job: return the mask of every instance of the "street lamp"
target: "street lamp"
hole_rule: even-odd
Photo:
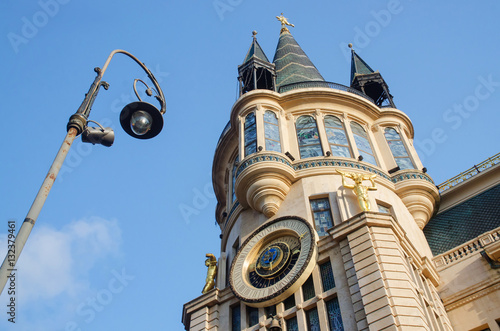
[[[120,123],[125,132],[138,139],[150,139],[159,134],[163,126],[163,115],[166,110],[166,103],[162,90],[151,71],[133,55],[123,50],[114,50],[109,55],[102,69],[98,68],[93,69],[97,75],[77,112],[71,116],[67,125],[67,134],[31,207],[12,245],[9,245],[9,249],[0,269],[0,295],[11,273],[16,273],[15,265],[33,227],[61,167],[75,138],[81,134],[83,142],[88,142],[94,144],[101,144],[108,147],[114,143],[114,131],[110,128],[104,128],[98,123],[89,119],[91,108],[101,86],[107,90],[109,86],[102,78],[113,56],[118,53],[125,54],[136,62],[147,73],[148,77],[155,86],[151,89],[143,80],[136,79],[133,85],[135,93],[139,101],[133,102],[125,106],[120,115]],[[142,101],[136,89],[136,82],[140,82],[147,87],[146,94],[155,97],[161,106],[160,110],[149,103]],[[95,123],[98,127],[88,127],[89,122]]]

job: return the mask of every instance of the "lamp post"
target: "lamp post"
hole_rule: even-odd
[[[93,69],[97,75],[77,112],[71,116],[67,125],[67,133],[62,144],[18,233],[13,242],[9,239],[9,249],[0,269],[0,293],[2,292],[10,275],[16,272],[15,265],[42,208],[60,169],[74,140],[78,135],[82,134],[82,141],[94,144],[101,144],[108,147],[112,145],[114,140],[114,131],[110,128],[104,128],[98,123],[89,119],[91,108],[101,86],[108,90],[109,84],[103,81],[102,78],[113,56],[118,53],[125,54],[136,62],[147,74],[154,86],[155,97],[159,102],[161,106],[160,110],[147,102],[143,102],[136,90],[136,83],[139,81],[147,87],[146,93],[149,97],[153,95],[153,89],[139,79],[134,80],[134,91],[139,101],[133,102],[124,107],[120,115],[120,123],[125,132],[138,139],[149,139],[159,134],[163,126],[163,115],[166,110],[166,103],[162,90],[151,71],[133,55],[123,50],[114,50],[109,55],[102,69],[98,68]],[[96,123],[98,128],[88,126],[88,122]]]

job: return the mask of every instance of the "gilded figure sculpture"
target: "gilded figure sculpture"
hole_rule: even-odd
[[[206,258],[205,264],[208,268],[207,272],[206,283],[202,291],[202,294],[204,294],[211,290],[215,287],[215,278],[217,274],[217,260],[215,256],[212,254],[208,253],[206,254],[207,260]]]
[[[339,173],[342,177],[342,185],[346,188],[352,189],[354,193],[357,197],[360,208],[364,211],[370,211],[370,203],[368,195],[368,191],[377,190],[374,180],[376,176],[375,174],[369,175],[370,174],[365,174],[349,172],[343,172],[336,169],[337,173]],[[369,180],[373,186],[367,186],[363,185],[363,180]],[[346,178],[351,178],[354,182],[353,186],[346,183]]]
[[[281,30],[289,30],[286,27],[286,25],[293,27],[294,27],[294,25],[288,22],[287,18],[284,17],[282,12],[281,15],[276,17],[281,23]]]

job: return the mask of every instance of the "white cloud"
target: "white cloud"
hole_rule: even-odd
[[[99,280],[91,279],[92,274],[96,273],[95,267],[105,265],[107,259],[120,259],[121,231],[117,220],[108,220],[98,217],[91,217],[72,222],[61,229],[55,229],[47,225],[36,226],[30,236],[17,264],[18,275],[16,282],[17,300],[19,304],[18,309],[22,312],[23,320],[18,322],[30,324],[30,330],[38,329],[41,324],[46,329],[49,323],[55,329],[63,329],[63,325],[75,315],[76,307],[94,291],[102,285]],[[5,256],[7,234],[0,234],[0,247],[1,259]],[[7,301],[8,297],[4,291],[0,304]],[[6,320],[2,319],[0,323],[0,329],[4,329]],[[93,281],[97,283],[93,287]],[[32,329],[33,325],[39,325]],[[17,327],[21,326],[16,322]]]

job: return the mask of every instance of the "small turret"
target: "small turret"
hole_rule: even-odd
[[[351,73],[350,86],[369,96],[369,97],[373,99],[377,106],[382,107],[389,107],[396,108],[396,107],[393,101],[393,97],[389,92],[388,86],[378,71],[374,71],[354,50],[352,44],[348,44],[351,49]]]

